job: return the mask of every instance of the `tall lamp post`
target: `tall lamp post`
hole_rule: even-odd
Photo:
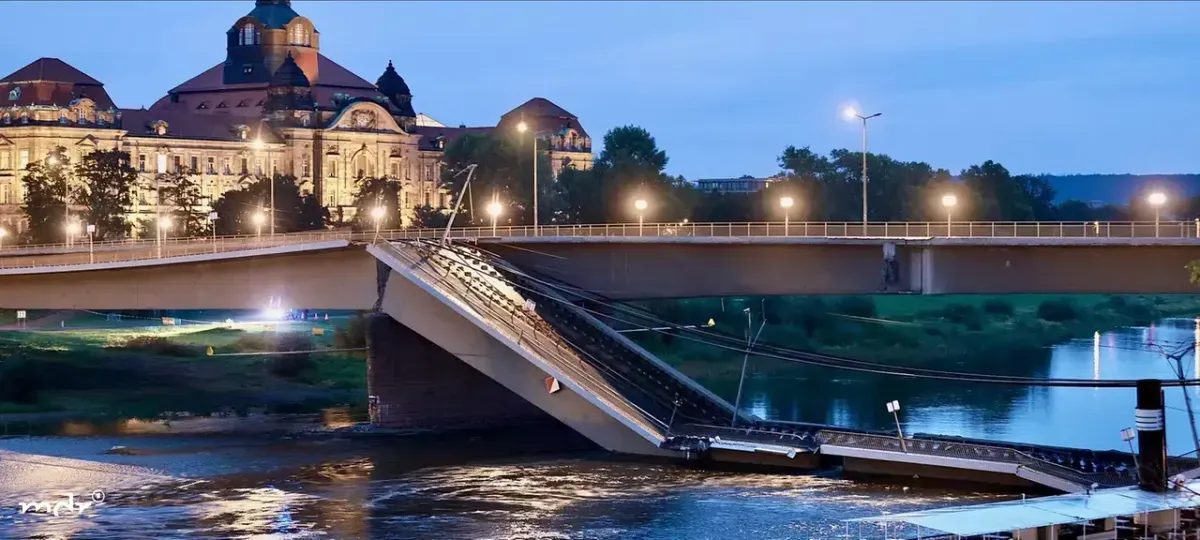
[[[790,210],[794,204],[794,200],[790,197],[782,197],[780,200],[780,206],[784,209],[785,221],[785,237],[789,235],[788,228],[789,230]]]
[[[643,232],[643,224],[644,212],[648,206],[648,202],[643,199],[637,199],[634,204],[635,208],[638,212],[639,232],[639,236],[642,236]]]
[[[947,216],[947,235],[948,237],[952,236],[952,212],[957,203],[957,197],[953,194],[947,194],[942,196],[941,201],[942,205],[946,208]]]
[[[269,236],[273,239],[275,232],[275,180],[273,176],[268,177],[270,192],[270,215]],[[260,154],[265,147],[264,143],[261,139],[256,137],[252,144],[256,157]]]
[[[487,205],[486,211],[491,218],[492,226],[492,236],[497,237],[497,220],[502,211],[501,205],[495,200]]]
[[[93,224],[88,224],[86,227],[86,231],[88,235],[89,240],[88,244],[89,250],[89,263],[94,265],[93,237],[97,227]]]
[[[1161,208],[1167,200],[1166,195],[1161,192],[1150,193],[1147,199],[1150,205],[1154,207],[1155,215],[1155,237],[1159,237],[1160,212]]]
[[[863,115],[853,107],[847,107],[844,112],[845,117],[851,120],[856,118],[861,120],[862,124],[862,139],[863,143],[861,176],[862,184],[862,194],[863,204],[862,219],[864,235],[865,237],[868,221],[868,194],[867,185],[868,181],[867,166],[867,153],[868,149],[867,126],[867,120],[881,116],[882,113],[876,113],[868,115]]]
[[[375,237],[373,242],[378,240],[380,232],[382,221],[386,214],[386,209],[383,205],[372,208],[371,215],[375,222]]]
[[[533,151],[533,225],[534,235],[537,236],[539,224],[538,217],[538,179],[537,172],[538,150],[538,143],[536,133],[531,136]],[[529,126],[523,121],[517,125],[517,129],[520,133],[524,133],[529,130]]]
[[[156,229],[158,241],[157,244],[157,257],[162,258],[162,245],[167,238],[167,233],[172,225],[171,217],[163,216],[158,219]]]
[[[72,221],[67,224],[66,228],[66,233],[69,238],[74,238],[78,236],[82,232],[82,228],[79,222],[75,221]]]
[[[4,238],[7,234],[7,230],[3,228],[0,228],[0,249],[4,248],[3,247],[3,240]]]
[[[217,248],[215,222],[218,218],[218,212],[210,212],[208,216],[210,223],[210,227],[212,234],[212,247],[213,253],[217,253]]]

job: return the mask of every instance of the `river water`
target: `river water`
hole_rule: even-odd
[[[794,539],[883,538],[883,530],[846,529],[844,518],[995,500],[997,495],[855,482],[834,477],[773,475],[696,470],[683,465],[625,460],[594,451],[566,429],[541,427],[495,433],[405,437],[334,434],[19,437],[0,439],[0,538],[89,539],[404,539]],[[893,399],[902,401],[900,421],[906,432],[926,432],[1105,449],[1123,447],[1118,430],[1132,424],[1133,390],[1059,389],[954,385],[928,381],[890,380],[816,370],[767,377],[756,372],[752,363],[743,402],[759,415],[790,420],[817,421],[879,430],[896,427],[883,403]],[[1045,377],[1082,378],[1170,377],[1174,374],[1156,347],[1172,350],[1197,340],[1197,322],[1171,319],[1144,329],[1125,329],[1060,345],[1040,358],[1016,359],[1006,372]],[[61,501],[69,493],[86,502],[99,489],[104,500],[76,515],[66,512],[59,516],[19,514],[20,502]],[[1171,453],[1178,454],[1192,449],[1181,391],[1167,390]],[[1193,352],[1184,356],[1189,376],[1194,375],[1198,360]],[[737,390],[728,381],[709,382],[721,394]],[[114,446],[126,446],[125,453],[109,453]]]

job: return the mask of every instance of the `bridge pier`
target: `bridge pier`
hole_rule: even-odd
[[[368,393],[371,406],[371,423],[379,427],[425,429],[439,431],[498,427],[557,421],[501,385],[388,315],[377,314],[369,317],[367,327],[368,359]]]

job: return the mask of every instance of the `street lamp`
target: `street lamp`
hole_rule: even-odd
[[[639,236],[642,236],[643,226],[643,222],[644,212],[648,206],[648,203],[643,199],[637,199],[634,204],[635,207],[638,212],[639,228]]]
[[[81,233],[82,229],[80,225],[77,221],[69,221],[65,228],[66,234],[68,241],[68,245],[71,245],[73,239]]]
[[[780,206],[784,209],[785,217],[785,236],[789,236],[788,229],[789,228],[790,210],[794,204],[794,200],[790,197],[782,197],[780,200]]]
[[[536,133],[531,136],[533,151],[533,225],[534,235],[537,236],[538,232],[538,176],[537,178],[538,144]],[[518,132],[523,133],[529,131],[529,127],[523,120],[517,124],[516,128]]]
[[[1141,481],[1140,474],[1140,467],[1138,463],[1138,456],[1134,450],[1132,442],[1136,436],[1136,431],[1132,428],[1125,428],[1121,430],[1121,436],[1122,440],[1128,443],[1131,455],[1133,458],[1135,469],[1138,472],[1139,482]]]
[[[275,180],[273,176],[268,177],[270,192],[270,222],[269,233],[272,239],[275,233],[275,221],[274,217],[275,203]],[[251,144],[256,156],[265,149],[265,144],[260,137],[256,137]]]
[[[266,218],[262,210],[253,213],[252,220],[256,227],[256,240],[261,240],[262,226],[266,219]]]
[[[862,217],[864,236],[866,235],[866,231],[868,220],[868,198],[867,185],[868,181],[867,166],[867,121],[872,118],[879,117],[883,113],[876,113],[868,115],[861,114],[858,110],[853,107],[847,107],[844,111],[845,117],[849,120],[860,119],[862,123],[862,138],[863,142],[862,161],[862,168],[861,173],[863,206]]]
[[[6,229],[0,227],[0,249],[2,249],[3,245],[3,240],[7,233]]]
[[[952,236],[952,212],[957,203],[957,197],[953,194],[947,194],[942,196],[941,201],[942,205],[946,208],[947,214],[947,235],[948,237]]]
[[[371,210],[371,215],[375,222],[375,240],[378,240],[381,226],[382,220],[386,214],[386,208],[383,206],[376,206]]]
[[[212,245],[213,253],[217,253],[216,235],[215,222],[218,218],[218,212],[210,212],[208,216],[210,221],[210,225],[212,236]]]
[[[492,236],[497,237],[497,219],[502,211],[502,206],[496,201],[494,200],[486,206],[486,213],[491,217],[492,223]]]
[[[89,260],[90,264],[94,264],[93,237],[97,227],[93,224],[88,224],[86,227],[86,232],[88,233],[89,241],[88,245],[89,247]]]
[[[1155,237],[1159,237],[1159,228],[1160,208],[1166,203],[1167,199],[1166,195],[1161,192],[1154,192],[1149,195],[1147,199],[1150,205],[1154,207],[1155,213]]]
[[[906,442],[898,419],[898,412],[900,409],[900,405],[897,399],[887,403],[886,406],[888,412],[893,414],[896,425],[897,426],[898,434],[903,452],[907,452]]]

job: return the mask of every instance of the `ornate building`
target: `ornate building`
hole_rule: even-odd
[[[448,206],[449,194],[439,186],[444,145],[467,132],[516,132],[516,124],[523,121],[540,140],[557,174],[563,167],[591,168],[591,141],[578,118],[544,98],[534,98],[501,116],[497,127],[447,127],[427,116],[415,114],[411,90],[390,62],[373,85],[319,53],[321,36],[311,21],[292,10],[289,0],[256,0],[254,9],[236,21],[226,33],[226,59],[173,89],[147,109],[118,109],[100,82],[56,58],[41,58],[0,80],[0,224],[13,232],[21,231],[22,171],[29,162],[42,159],[57,146],[66,147],[73,162],[95,149],[118,148],[128,152],[135,167],[145,176],[131,218],[156,212],[154,179],[158,173],[184,171],[194,174],[205,196],[211,200],[249,181],[254,174],[293,174],[303,191],[316,194],[335,220],[352,218],[356,181],[362,177],[389,176],[400,180],[404,223],[408,225],[414,206]]]

